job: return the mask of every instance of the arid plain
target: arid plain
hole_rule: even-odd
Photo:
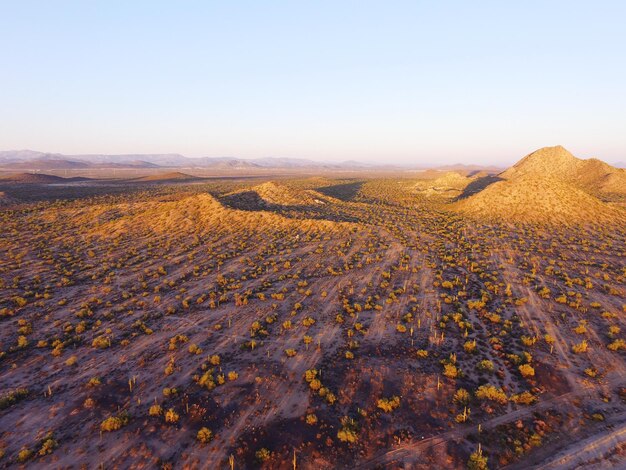
[[[595,159],[578,159],[559,146],[531,153],[506,171],[346,172],[250,172],[187,173],[180,168],[131,177],[94,172],[62,177],[63,172],[3,173],[0,184],[0,466],[63,468],[511,468],[611,468],[624,463],[626,451],[626,172]]]

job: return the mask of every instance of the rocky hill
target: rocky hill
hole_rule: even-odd
[[[526,156],[512,167],[500,174],[503,179],[510,180],[523,176],[542,177],[547,176],[571,184],[604,200],[613,200],[618,196],[626,197],[626,170],[614,167],[600,160],[592,158],[583,160],[575,157],[562,146],[554,146],[540,149]]]
[[[499,175],[500,180],[489,185],[480,191],[456,203],[452,207],[463,213],[485,219],[509,220],[531,222],[568,223],[621,223],[626,220],[626,210],[618,204],[608,202],[626,196],[625,172],[596,159],[582,160],[575,157],[561,146],[544,148],[530,154]]]

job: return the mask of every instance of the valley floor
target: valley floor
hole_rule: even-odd
[[[415,181],[400,178],[374,179],[289,178],[272,187],[245,180],[204,181],[200,184],[147,184],[125,191],[118,186],[96,190],[72,188],[72,197],[41,198],[35,185],[13,191],[19,202],[1,209],[0,221],[0,466],[32,465],[57,468],[389,468],[480,468],[486,457],[489,468],[616,468],[624,465],[626,448],[626,373],[624,331],[626,324],[626,226],[582,226],[482,223],[451,212],[443,202],[413,191]]]

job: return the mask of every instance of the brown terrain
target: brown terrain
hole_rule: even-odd
[[[156,176],[69,181],[40,174],[0,180],[0,468],[209,468],[516,469],[623,468],[626,456],[626,221],[624,172],[596,160],[578,160],[560,146],[535,152],[500,174],[443,171],[420,174],[262,175],[196,178],[183,172]]]

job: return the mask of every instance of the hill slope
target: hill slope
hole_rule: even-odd
[[[88,178],[78,177],[66,178],[53,175],[37,173],[19,173],[0,178],[0,182],[8,182],[22,184],[52,184],[67,183],[90,180]]]

